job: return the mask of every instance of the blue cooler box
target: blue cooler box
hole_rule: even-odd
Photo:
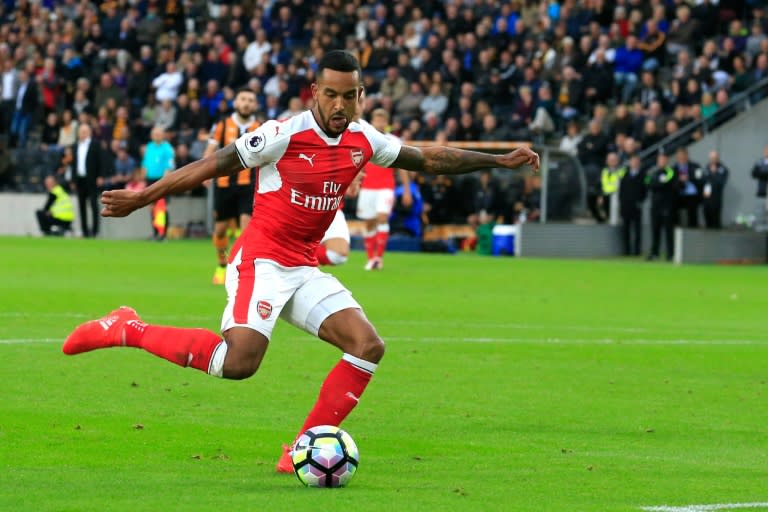
[[[495,225],[492,231],[492,252],[493,256],[504,255],[514,256],[515,252],[515,239],[518,229],[516,225]]]

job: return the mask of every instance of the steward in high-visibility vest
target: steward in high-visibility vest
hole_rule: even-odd
[[[626,172],[625,168],[619,166],[619,158],[617,153],[612,152],[607,155],[606,162],[606,166],[601,173],[601,195],[598,199],[598,206],[602,211],[604,217],[608,219],[610,224],[615,225],[618,223],[618,193],[620,180]]]
[[[48,176],[45,180],[45,185],[48,192],[48,197],[43,209],[36,211],[37,218],[41,231],[46,235],[62,235],[67,231],[71,230],[71,225],[74,218],[74,210],[72,202],[69,195],[53,176]]]

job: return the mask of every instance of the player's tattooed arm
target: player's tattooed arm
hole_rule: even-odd
[[[528,164],[538,171],[539,165],[539,155],[526,147],[521,147],[502,155],[497,155],[440,146],[436,146],[420,148],[403,145],[398,156],[391,166],[435,175],[442,174],[462,174],[486,168],[509,168],[513,169]]]
[[[175,171],[167,174],[160,180],[140,192],[125,190],[119,190],[107,191],[102,194],[102,202],[105,206],[102,212],[102,216],[122,217],[165,196],[190,190],[200,185],[205,181],[215,177],[231,175],[243,169],[243,164],[233,144],[229,144],[211,155],[186,165]]]

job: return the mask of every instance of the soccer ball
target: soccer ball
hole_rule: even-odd
[[[356,472],[359,460],[359,453],[356,444],[347,432],[335,426],[324,425],[310,428],[301,435],[294,445],[291,456],[294,469],[299,480],[308,487],[341,487],[347,484]]]

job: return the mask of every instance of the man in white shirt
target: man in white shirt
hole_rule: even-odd
[[[174,61],[171,61],[166,64],[166,71],[155,78],[152,82],[152,86],[155,90],[156,100],[160,102],[167,100],[175,102],[181,86],[183,82],[183,77],[182,73],[178,71]]]
[[[3,64],[2,75],[2,79],[0,83],[1,91],[0,116],[0,128],[3,132],[10,126],[15,104],[16,96],[18,85],[18,74],[13,65],[13,59],[6,59]]]
[[[271,43],[267,40],[266,31],[263,29],[259,29],[256,33],[256,39],[247,46],[243,59],[244,66],[249,73],[262,62],[264,55],[269,54],[272,48]]]
[[[94,237],[98,234],[100,210],[98,188],[101,184],[105,175],[110,175],[107,168],[107,160],[104,152],[98,142],[93,140],[91,126],[82,123],[78,128],[77,139],[73,152],[74,160],[74,180],[78,198],[79,214],[83,237]],[[88,206],[90,206],[92,222],[88,223]]]

